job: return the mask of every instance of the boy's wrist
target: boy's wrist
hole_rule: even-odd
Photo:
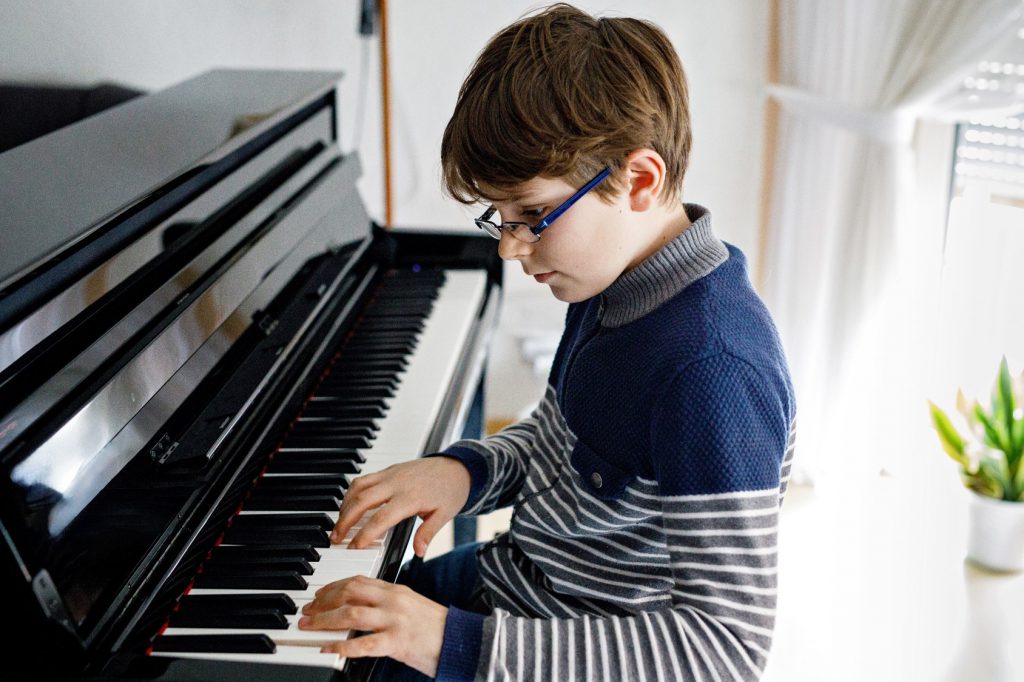
[[[484,457],[479,453],[469,448],[454,446],[448,448],[443,451],[426,455],[430,457],[445,457],[453,459],[461,463],[468,470],[470,477],[470,488],[468,497],[460,512],[461,513],[473,507],[477,503],[487,487],[488,477],[488,468]]]

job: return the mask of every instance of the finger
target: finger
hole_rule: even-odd
[[[388,504],[377,511],[355,535],[349,544],[348,548],[359,549],[364,548],[384,534],[387,530],[406,518],[415,515],[415,510]]]
[[[434,512],[424,518],[422,523],[415,536],[413,545],[415,554],[422,558],[425,554],[430,543],[436,534],[445,523],[440,514]]]
[[[385,629],[392,620],[391,615],[384,609],[372,606],[346,604],[337,608],[302,616],[298,622],[299,629],[320,630],[348,630],[373,632]]]
[[[366,485],[356,486],[356,479],[345,496],[339,512],[339,517],[331,534],[331,543],[341,542],[352,528],[363,516],[368,511],[386,503],[391,496],[391,492],[386,486],[378,485]]]
[[[394,637],[388,633],[374,633],[367,635],[348,639],[343,641],[332,643],[321,648],[321,653],[335,653],[347,658],[376,657],[389,656],[394,650]]]
[[[390,583],[365,576],[356,576],[333,582],[318,589],[314,594],[314,599],[303,607],[303,613],[310,613],[332,609],[346,604],[374,606],[380,603],[386,595],[386,590],[395,586]]]

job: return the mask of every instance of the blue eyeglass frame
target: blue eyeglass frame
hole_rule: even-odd
[[[546,229],[576,202],[610,175],[612,169],[607,167],[589,181],[569,198],[545,216],[535,225],[531,227],[528,223],[515,221],[504,222],[499,225],[494,223],[490,219],[497,210],[494,206],[489,207],[480,217],[473,220],[478,228],[482,229],[495,238],[500,240],[500,233],[506,225],[511,226],[525,225],[538,241],[541,233]],[[510,233],[515,238],[514,229]]]

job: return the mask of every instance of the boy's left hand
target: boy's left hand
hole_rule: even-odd
[[[448,609],[416,593],[408,587],[362,576],[357,576],[328,584],[317,591],[314,600],[303,607],[299,628],[310,630],[346,630],[367,632],[371,634],[334,643],[320,650],[350,658],[386,656],[398,660],[432,678],[436,676]]]

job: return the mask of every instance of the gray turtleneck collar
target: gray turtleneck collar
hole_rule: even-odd
[[[679,235],[634,268],[620,276],[601,295],[600,324],[605,327],[620,327],[642,317],[673,297],[690,284],[711,272],[729,257],[727,247],[713,234],[710,211],[698,204],[683,204],[692,224]]]

